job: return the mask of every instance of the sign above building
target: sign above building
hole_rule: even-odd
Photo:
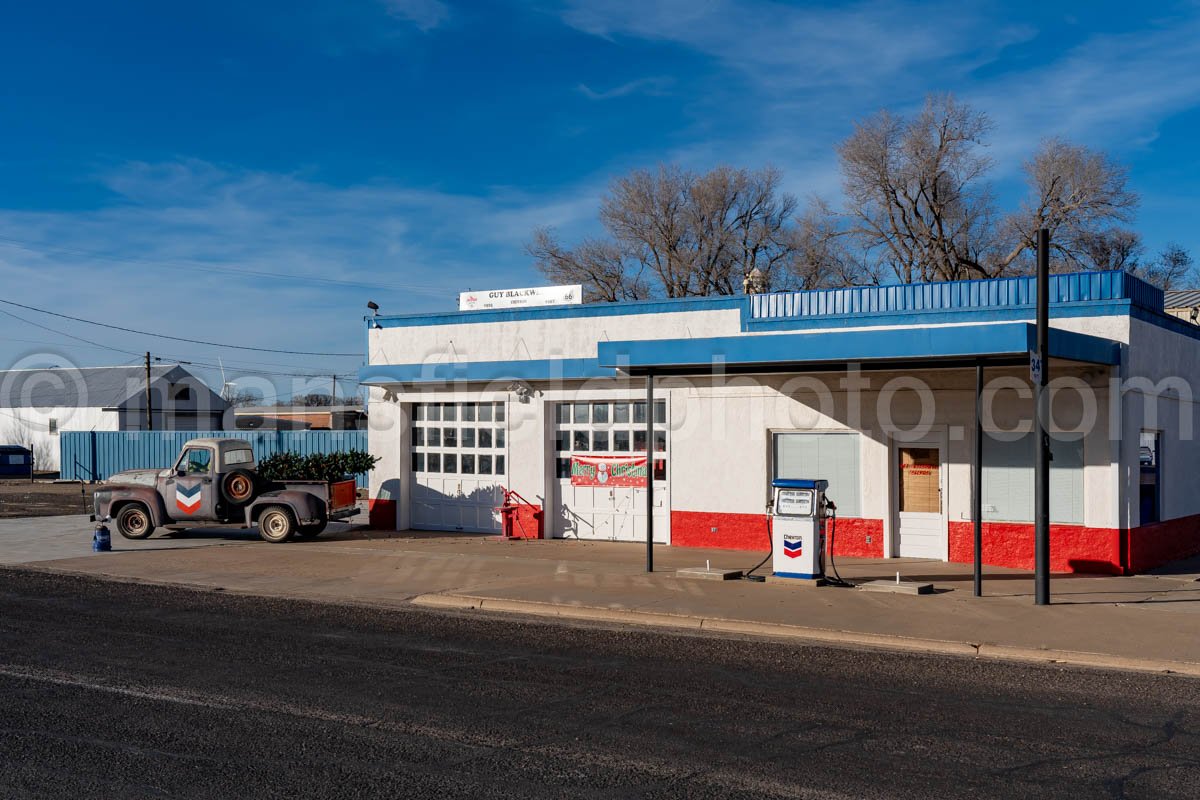
[[[459,293],[459,311],[577,304],[582,303],[582,285],[569,285],[514,289],[509,289]]]

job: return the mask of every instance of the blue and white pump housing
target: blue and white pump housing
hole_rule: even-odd
[[[829,481],[806,479],[774,479],[772,483],[773,494],[771,507],[773,574],[778,577],[809,580],[822,580],[824,576],[826,492]]]

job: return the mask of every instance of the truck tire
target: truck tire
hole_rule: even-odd
[[[284,506],[278,505],[273,505],[265,508],[258,517],[258,530],[261,538],[267,542],[280,543],[288,541],[297,530],[297,525],[291,510]]]
[[[136,540],[145,539],[151,536],[155,528],[148,510],[145,506],[139,503],[130,503],[122,507],[115,518],[115,524],[119,533],[125,538]]]
[[[256,477],[254,473],[244,469],[233,469],[222,478],[220,486],[221,497],[232,506],[237,507],[243,506],[251,501],[255,495],[256,485]]]
[[[324,531],[327,526],[327,520],[322,520],[319,522],[308,525],[299,525],[297,533],[300,538],[314,538]]]

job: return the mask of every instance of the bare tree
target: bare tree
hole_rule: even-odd
[[[1008,218],[1002,228],[1002,234],[1013,243],[1010,250],[999,259],[998,266],[1008,268],[1034,252],[1036,231],[1040,228],[1049,228],[1054,258],[1071,270],[1094,265],[1091,259],[1097,241],[1107,237],[1120,247],[1121,240],[1129,241],[1128,231],[1113,231],[1115,225],[1131,222],[1138,203],[1137,195],[1127,189],[1127,170],[1104,154],[1057,139],[1050,139],[1043,142],[1025,168],[1030,195],[1020,210]]]
[[[1165,291],[1182,288],[1195,287],[1197,278],[1193,256],[1179,244],[1171,243],[1164,247],[1153,261],[1131,270],[1136,275],[1156,285]]]
[[[989,118],[948,96],[930,97],[921,112],[909,121],[885,111],[857,125],[853,134],[837,148],[846,198],[843,215],[846,233],[856,239],[867,258],[862,270],[877,278],[889,271],[903,282],[955,279],[993,274],[983,259],[992,241],[992,196],[983,178],[992,163],[982,151],[985,136],[992,128]]]
[[[35,466],[43,466],[51,463],[54,459],[54,442],[47,436],[39,436],[39,430],[43,427],[19,414],[12,415],[12,420],[9,424],[3,438],[4,443],[18,445],[31,451],[33,455]]]
[[[227,393],[225,400],[232,407],[247,407],[259,405],[263,398],[260,393],[249,390],[242,389]]]
[[[720,166],[702,175],[664,164],[656,171],[636,170],[615,180],[601,203],[600,218],[609,238],[585,240],[573,249],[562,246],[547,229],[537,230],[527,249],[544,275],[558,283],[583,283],[586,299],[614,301],[660,296],[728,295],[742,291],[744,281],[756,268],[766,279],[768,287],[794,285],[798,271],[793,269],[799,246],[794,218],[798,201],[780,190],[781,173],[771,166],[757,171]]]

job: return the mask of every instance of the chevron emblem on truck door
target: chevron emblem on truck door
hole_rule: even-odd
[[[176,505],[179,510],[186,514],[194,514],[200,507],[202,499],[202,488],[199,483],[190,487],[186,487],[176,484]]]

